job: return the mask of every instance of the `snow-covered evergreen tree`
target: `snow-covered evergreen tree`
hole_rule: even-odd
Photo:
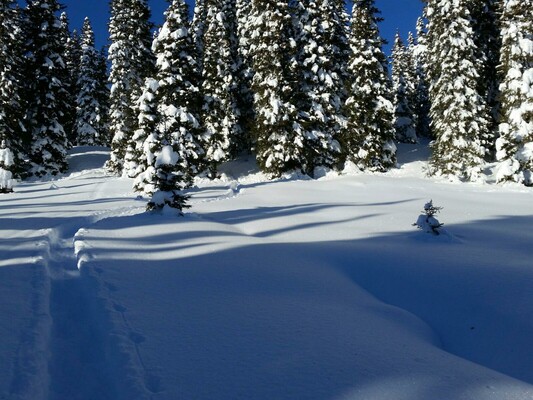
[[[418,80],[417,69],[417,64],[415,56],[415,51],[417,44],[415,37],[412,32],[409,32],[408,35],[407,45],[406,45],[404,54],[406,67],[404,72],[407,88],[406,88],[408,100],[409,103],[413,109],[413,113],[416,106],[417,98],[417,84]],[[413,116],[416,125],[418,123],[416,113]]]
[[[345,0],[329,0],[329,4],[325,2],[325,10],[328,10],[326,23],[332,27],[329,31],[330,40],[332,44],[332,54],[334,65],[334,74],[340,77],[338,89],[338,93],[342,104],[347,98],[348,94],[346,88],[346,82],[348,78],[347,71],[347,65],[350,55],[350,47],[348,42],[349,30],[349,24],[350,18],[347,11],[347,5]],[[337,111],[337,119],[340,127],[344,122],[344,118],[340,112],[342,105]]]
[[[501,75],[501,119],[499,129],[500,137],[497,141],[497,154],[498,166],[495,177],[500,181],[510,180],[522,183],[528,186],[533,186],[533,0],[507,0],[503,3],[501,16],[502,36],[501,61],[499,68]]]
[[[147,78],[143,92],[139,99],[139,128],[134,135],[140,143],[146,132],[150,132],[144,140],[141,164],[145,164],[146,168],[135,178],[134,191],[148,195],[152,198],[147,205],[147,210],[159,210],[167,206],[180,210],[187,207],[186,203],[187,197],[180,192],[186,185],[180,175],[178,165],[181,161],[179,155],[175,152],[171,143],[165,138],[169,137],[160,128],[165,126],[161,122],[161,117],[158,110],[156,95],[159,89],[159,84],[157,80],[151,78]]]
[[[130,163],[128,169],[135,172],[134,190],[139,193],[151,196],[155,192],[154,181],[155,169],[152,164],[155,159],[153,154],[157,146],[161,147],[161,136],[158,132],[158,127],[159,121],[157,93],[159,88],[159,82],[153,78],[147,78],[141,95],[138,100],[137,109],[139,110],[138,117],[138,128],[135,132],[129,145],[134,147],[127,152],[133,157],[124,163]]]
[[[0,136],[0,194],[5,193],[9,193],[13,191],[13,171],[15,162],[13,153],[7,146],[6,141],[1,139],[1,134]]]
[[[298,0],[296,8],[297,36],[296,40],[299,51],[297,56],[299,72],[299,93],[300,97],[298,107],[305,119],[302,124],[305,130],[308,173],[312,174],[316,166],[335,167],[338,163],[341,149],[338,140],[338,136],[343,120],[341,113],[342,98],[344,93],[344,86],[342,68],[342,49],[339,43],[343,40],[336,36],[345,33],[344,24],[333,3],[328,0]]]
[[[386,171],[395,166],[396,162],[396,147],[393,141],[395,132],[394,125],[394,110],[391,98],[391,89],[386,64],[386,58],[382,50],[383,41],[379,35],[377,11],[373,1],[355,1],[353,6],[351,30],[349,41],[352,54],[348,64],[348,73],[351,78],[348,89],[350,96],[346,102],[344,110],[348,122],[342,133],[342,140],[345,160],[352,162],[362,169],[373,171]]]
[[[432,128],[436,138],[432,145],[433,152],[430,162],[430,173],[440,175],[458,178],[462,180],[475,180],[480,174],[487,151],[482,142],[489,132],[488,108],[484,99],[478,92],[478,86],[480,74],[471,16],[465,1],[459,0],[429,0],[428,5],[428,16],[429,20],[428,35],[429,42],[428,51],[428,64],[431,68],[431,84],[430,89]]]
[[[251,0],[236,0],[235,12],[236,24],[236,68],[237,90],[236,96],[239,111],[238,122],[241,131],[237,151],[251,151],[254,146],[255,140],[252,133],[255,119],[254,102],[254,96],[251,87],[252,83],[253,73],[250,51],[252,31],[251,24],[252,3]]]
[[[63,49],[61,55],[67,69],[64,81],[64,86],[67,91],[67,96],[65,100],[66,109],[62,110],[63,116],[60,121],[63,126],[68,139],[69,139],[69,144],[74,145],[76,142],[76,118],[77,98],[79,90],[77,84],[80,70],[81,50],[81,44],[79,35],[75,30],[71,32],[67,13],[63,11],[60,16],[61,28],[61,41]]]
[[[76,144],[81,145],[96,145],[102,143],[101,137],[104,133],[105,128],[102,124],[103,120],[102,109],[98,97],[99,81],[100,55],[94,46],[94,35],[90,21],[86,17],[83,27],[81,37],[81,43],[82,51],[80,61],[79,75],[76,87],[78,88],[76,118],[75,130]]]
[[[30,95],[28,126],[32,136],[32,140],[29,157],[32,163],[32,173],[37,176],[49,174],[55,175],[67,169],[66,152],[68,141],[61,122],[64,118],[64,112],[68,107],[68,91],[64,84],[68,75],[65,63],[61,56],[63,48],[61,40],[61,24],[57,15],[62,7],[56,0],[31,0],[25,10],[25,32],[28,41],[26,50],[28,55],[27,65],[32,74],[29,91]]]
[[[249,54],[251,43],[251,37],[254,32],[253,28],[250,25],[253,11],[252,8],[252,0],[236,0],[235,3],[236,30],[237,46],[238,55],[241,60],[239,60],[245,64],[251,63]]]
[[[237,148],[238,137],[240,130],[238,123],[239,112],[236,97],[236,82],[235,72],[236,68],[233,47],[234,34],[230,18],[234,12],[231,0],[210,0],[207,4],[207,16],[203,41],[204,51],[202,85],[201,90],[204,97],[204,104],[202,112],[202,120],[205,130],[203,137],[203,144],[205,152],[205,160],[210,177],[216,177],[218,165],[234,156]]]
[[[23,174],[25,167],[23,161],[29,142],[24,126],[24,121],[26,110],[24,99],[24,81],[22,73],[24,71],[23,50],[20,15],[15,7],[16,3],[14,0],[0,0],[0,142],[5,141],[5,148],[9,148],[14,157],[13,165],[8,168],[17,175]]]
[[[396,140],[407,143],[417,143],[415,116],[413,110],[414,106],[413,101],[413,94],[415,90],[412,73],[413,69],[413,65],[409,50],[404,44],[399,34],[397,32],[392,52],[392,77],[395,111],[395,117],[394,124],[396,131]]]
[[[110,134],[110,124],[109,120],[110,116],[110,90],[108,84],[108,74],[107,57],[105,48],[102,48],[98,54],[98,58],[96,74],[96,83],[95,98],[98,105],[98,139],[97,144],[103,146],[110,146],[112,138]]]
[[[495,156],[495,141],[498,135],[497,131],[499,108],[499,77],[497,72],[497,68],[500,60],[501,36],[498,18],[498,7],[502,2],[499,0],[473,0],[468,2],[473,20],[474,40],[476,44],[478,53],[477,57],[479,65],[479,73],[478,90],[480,94],[484,99],[490,111],[488,116],[490,119],[489,132],[482,137],[482,144],[487,150],[486,160],[493,161]]]
[[[113,137],[111,158],[106,165],[109,172],[128,174],[129,171],[123,171],[124,162],[131,139],[138,126],[135,106],[142,91],[145,79],[153,75],[154,65],[154,59],[151,49],[152,36],[150,30],[152,26],[150,22],[150,12],[146,0],[111,0],[111,18],[109,26],[111,44],[109,48],[109,60],[111,64],[110,81],[112,85],[110,99],[110,133]]]
[[[199,70],[201,73],[203,69],[204,47],[204,36],[206,27],[207,13],[208,9],[206,4],[208,0],[195,0],[195,4],[193,18],[191,24],[191,33],[195,47]]]
[[[413,225],[417,227],[427,233],[431,233],[435,235],[440,235],[440,229],[444,224],[439,222],[439,220],[434,216],[442,210],[442,207],[434,206],[432,200],[431,200],[424,205],[424,209],[417,219],[417,221]]]
[[[165,22],[153,44],[153,50],[156,56],[156,73],[157,85],[150,81],[141,99],[145,99],[141,107],[140,121],[141,128],[136,134],[144,152],[140,159],[147,162],[146,167],[140,166],[145,171],[138,176],[135,185],[136,190],[155,196],[161,185],[173,185],[175,191],[191,186],[194,177],[199,171],[203,151],[199,141],[202,131],[199,121],[200,103],[198,66],[194,57],[194,46],[188,27],[188,8],[184,0],[173,0],[165,14]],[[160,159],[166,151],[173,156],[161,165]],[[165,196],[157,195],[158,201],[166,200]],[[156,208],[164,205],[152,200]],[[173,182],[163,183],[162,177]]]
[[[411,49],[413,57],[414,67],[416,78],[415,91],[414,110],[416,117],[416,129],[417,137],[432,137],[430,125],[430,109],[429,86],[427,73],[426,56],[427,52],[426,23],[424,17],[418,18],[416,27],[417,32],[416,43]]]
[[[306,168],[305,139],[304,132],[298,121],[298,111],[295,104],[296,100],[296,94],[293,88],[294,82],[294,74],[290,69],[293,50],[290,37],[292,21],[287,2],[278,0],[253,0],[252,5],[252,17],[250,21],[250,28],[253,33],[251,37],[250,54],[255,73],[252,86],[255,93],[255,105],[256,115],[255,136],[257,140],[257,156],[259,164],[262,170],[274,176],[278,176],[287,171],[297,169],[301,170]]]

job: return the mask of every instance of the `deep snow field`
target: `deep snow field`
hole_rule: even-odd
[[[400,168],[386,174],[330,173],[315,180],[292,176],[270,182],[245,159],[224,165],[222,178],[214,181],[198,179],[196,188],[190,190],[192,207],[183,218],[171,215],[143,213],[147,199],[136,198],[129,179],[107,176],[102,167],[109,153],[103,148],[75,148],[70,155],[71,171],[59,180],[19,183],[15,193],[0,196],[0,400],[131,400],[142,399],[195,400],[342,400],[496,400],[533,399],[533,190],[518,185],[460,184],[424,177],[426,151],[423,146],[400,146]],[[445,233],[435,237],[411,226],[429,199],[444,210],[437,216],[445,225]]]

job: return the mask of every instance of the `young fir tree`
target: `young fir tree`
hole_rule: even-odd
[[[416,124],[414,112],[413,113],[414,104],[412,103],[414,90],[411,71],[413,67],[409,49],[404,44],[399,34],[397,32],[392,52],[392,77],[395,111],[395,117],[394,124],[396,132],[396,140],[406,143],[417,143],[416,130]]]
[[[111,44],[109,48],[109,60],[111,64],[110,80],[111,84],[110,107],[110,133],[113,137],[111,157],[105,167],[112,173],[129,175],[129,171],[123,171],[125,157],[129,146],[133,135],[138,126],[135,106],[142,91],[145,79],[153,74],[154,62],[151,46],[152,37],[151,33],[150,12],[146,0],[111,0],[111,18],[109,26]]]
[[[342,23],[338,15],[334,13],[328,0],[301,0],[297,2],[296,12],[298,55],[299,102],[298,107],[304,118],[302,125],[306,131],[305,135],[307,139],[305,144],[307,163],[307,173],[312,175],[315,167],[333,167],[338,164],[340,152],[338,137],[342,121],[341,108],[343,94],[342,65],[339,61],[342,57],[341,50],[338,44],[336,35],[343,29],[339,27]]]
[[[61,24],[57,15],[62,7],[56,0],[31,0],[25,10],[25,33],[28,40],[26,50],[28,55],[27,66],[30,73],[29,92],[28,128],[32,136],[32,141],[29,155],[32,166],[32,173],[38,177],[48,174],[55,175],[67,170],[66,153],[68,142],[64,129],[61,123],[65,116],[64,111],[68,109],[68,92],[64,83],[67,79],[68,73],[65,63],[61,56],[63,48],[61,40]]]
[[[236,96],[236,85],[234,52],[232,47],[233,39],[232,25],[230,19],[232,12],[232,0],[209,0],[207,7],[207,16],[204,37],[204,51],[202,85],[201,89],[204,99],[204,104],[202,112],[202,120],[205,130],[202,140],[205,152],[205,160],[209,176],[213,179],[217,174],[218,166],[224,161],[230,159],[236,154],[238,138],[240,131],[238,124],[239,111]]]
[[[81,38],[81,46],[82,50],[81,55],[79,73],[79,77],[76,86],[78,88],[75,131],[76,145],[96,145],[102,143],[101,135],[103,137],[105,128],[102,124],[103,120],[102,109],[98,97],[100,81],[99,83],[100,53],[94,48],[94,34],[89,19],[85,17]]]
[[[141,106],[139,139],[145,139],[142,148],[145,154],[140,158],[148,162],[144,172],[138,176],[134,189],[152,195],[151,208],[160,208],[167,204],[173,204],[177,194],[181,189],[191,186],[194,176],[198,174],[202,153],[202,148],[198,141],[202,132],[199,122],[200,103],[198,66],[194,57],[194,46],[188,27],[188,8],[184,0],[173,0],[165,14],[165,22],[153,44],[153,49],[157,59],[156,66],[157,86],[148,81],[147,89],[141,98],[147,99]],[[172,156],[163,162],[163,157]],[[159,192],[167,192],[165,196]]]
[[[0,0],[0,142],[5,142],[4,146],[13,154],[13,163],[8,167],[4,164],[4,169],[9,167],[9,171],[17,175],[23,174],[25,169],[24,159],[27,147],[29,143],[24,126],[24,119],[26,111],[25,103],[23,102],[24,94],[24,81],[22,73],[24,64],[23,59],[23,47],[20,14],[16,6],[15,0]]]
[[[353,6],[351,30],[349,41],[352,53],[348,66],[348,74],[352,77],[348,87],[350,96],[346,102],[344,110],[348,122],[342,133],[342,140],[344,152],[343,157],[346,161],[352,162],[363,170],[385,172],[396,165],[396,147],[393,141],[395,132],[394,125],[394,109],[391,100],[391,89],[386,64],[386,58],[382,50],[383,40],[379,37],[377,10],[374,6],[373,1],[355,1]]]
[[[497,141],[497,153],[498,167],[495,175],[498,181],[513,181],[522,183],[527,186],[533,186],[533,0],[507,0],[503,5],[501,14],[502,40],[501,59],[499,68],[501,76],[501,119],[499,129],[500,137]]]
[[[67,96],[65,100],[66,107],[63,111],[63,116],[60,122],[63,126],[70,145],[76,144],[76,116],[77,98],[79,90],[77,85],[80,69],[81,51],[82,53],[80,38],[76,31],[70,32],[69,20],[66,12],[62,12],[60,16],[61,28],[61,41],[63,49],[61,55],[67,69],[67,72],[64,81],[64,86],[67,91]]]
[[[460,0],[431,0],[428,4],[429,27],[428,32],[429,43],[428,50],[428,63],[431,67],[431,84],[430,89],[432,128],[436,138],[432,145],[433,153],[430,160],[430,174],[454,177],[464,180],[475,180],[480,174],[487,150],[482,144],[482,140],[489,132],[488,108],[484,99],[478,92],[479,72],[479,64],[477,60],[478,51],[476,47],[470,14],[465,2]]]
[[[296,169],[305,169],[306,163],[304,143],[305,139],[304,132],[298,121],[298,111],[295,105],[296,99],[295,92],[293,88],[295,82],[293,73],[290,69],[293,49],[290,36],[292,21],[287,2],[278,0],[253,0],[252,5],[252,17],[250,21],[250,28],[252,32],[250,48],[250,55],[255,73],[252,84],[255,95],[255,105],[256,115],[255,136],[257,140],[257,159],[262,170],[274,176],[279,176],[284,172]]]
[[[164,124],[161,120],[161,116],[156,99],[159,88],[158,80],[147,78],[143,93],[139,98],[140,108],[139,121],[140,127],[136,135],[141,135],[145,132],[151,132],[146,138],[143,144],[144,151],[142,155],[147,166],[145,170],[136,177],[133,190],[149,195],[151,199],[147,205],[147,211],[162,209],[166,206],[181,211],[189,206],[185,203],[188,197],[182,194],[182,190],[186,185],[180,173],[181,168],[179,166],[183,161],[174,150],[172,140],[164,129]]]
[[[417,36],[415,44],[412,48],[415,76],[415,91],[414,110],[416,117],[416,131],[417,137],[432,137],[430,126],[430,110],[429,87],[426,62],[427,47],[426,28],[426,24],[424,18],[420,17],[417,21]]]
[[[180,192],[185,187],[176,167],[179,162],[179,155],[174,152],[173,147],[165,138],[166,132],[162,132],[160,116],[156,99],[159,88],[159,82],[152,78],[146,78],[143,92],[139,98],[139,128],[134,135],[139,137],[150,131],[143,144],[142,163],[146,164],[147,168],[135,178],[134,190],[140,193],[146,194],[152,198],[147,205],[147,211],[160,210],[167,206],[181,211],[189,206],[186,203],[187,197]]]
[[[136,156],[135,165],[131,165],[130,169],[137,168],[137,174],[135,178],[133,187],[136,192],[150,196],[156,191],[153,178],[155,173],[155,169],[152,165],[155,161],[152,148],[161,147],[160,138],[158,131],[158,125],[160,120],[158,112],[157,95],[159,87],[159,82],[153,78],[147,78],[142,93],[137,102],[138,116],[138,128],[135,132],[132,138],[132,142],[135,143],[135,152],[130,152]]]
[[[15,162],[13,152],[7,146],[6,141],[2,139],[2,135],[0,133],[0,194],[10,193],[13,192],[13,172]]]

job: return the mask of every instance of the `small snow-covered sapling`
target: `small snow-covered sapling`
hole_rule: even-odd
[[[444,225],[435,218],[435,214],[437,214],[443,208],[434,206],[432,200],[428,201],[424,206],[423,214],[420,215],[417,220],[413,225],[423,230],[428,233],[431,233],[435,235],[440,235],[439,229]]]
[[[9,193],[13,192],[13,176],[11,170],[14,164],[14,159],[13,154],[9,148],[7,147],[6,143],[3,139],[0,145],[0,193]]]

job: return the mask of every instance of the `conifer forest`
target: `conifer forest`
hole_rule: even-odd
[[[490,164],[496,182],[514,181],[533,186],[533,7],[530,0],[427,0],[415,30],[405,42],[398,33],[390,58],[384,52],[379,30],[380,12],[372,0],[356,0],[348,13],[346,1],[306,0],[285,1],[269,0],[198,0],[192,14],[183,0],[170,1],[163,26],[154,28],[146,0],[112,0],[108,49],[96,49],[91,23],[87,18],[80,32],[70,30],[67,12],[58,0],[35,0],[20,8],[14,0],[2,0],[0,35],[0,164],[2,192],[11,190],[10,180],[61,174],[67,169],[66,150],[77,145],[110,145],[112,155],[106,166],[109,172],[133,178],[135,191],[151,197],[150,209],[168,204],[180,209],[187,201],[181,194],[200,173],[216,178],[219,165],[245,152],[255,155],[260,168],[274,178],[294,169],[313,177],[316,168],[342,169],[348,161],[364,171],[387,171],[396,166],[396,142],[415,143],[421,138],[431,138],[431,156],[427,174],[463,181],[476,181]]]

